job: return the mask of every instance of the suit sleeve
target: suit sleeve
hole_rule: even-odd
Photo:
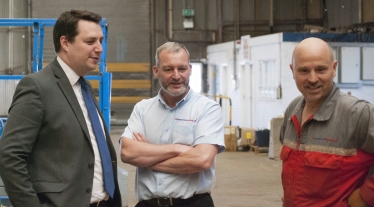
[[[13,205],[18,207],[41,206],[38,198],[33,188],[31,180],[28,174],[27,161],[30,154],[37,139],[39,131],[41,127],[43,119],[43,100],[40,88],[38,86],[37,82],[33,76],[25,76],[19,83],[16,89],[13,100],[9,110],[8,119],[1,139],[0,140],[0,174],[4,183],[5,189]]]

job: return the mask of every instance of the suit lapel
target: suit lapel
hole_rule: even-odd
[[[75,94],[71,85],[64,71],[63,71],[56,58],[55,58],[53,62],[52,61],[50,65],[56,78],[57,83],[71,107],[84,132],[86,136],[90,143],[90,138],[87,125],[81,108]]]

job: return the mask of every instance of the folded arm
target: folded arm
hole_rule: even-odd
[[[121,160],[126,163],[139,167],[148,167],[157,163],[177,156],[184,152],[188,151],[193,147],[179,144],[175,144],[157,145],[147,143],[143,141],[139,141],[130,139],[122,136],[121,143]]]
[[[149,167],[151,169],[163,172],[177,174],[190,174],[206,170],[210,168],[214,162],[217,153],[219,148],[217,145],[205,144],[199,144],[192,149],[185,152],[177,156],[157,163]]]

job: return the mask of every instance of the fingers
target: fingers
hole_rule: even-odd
[[[145,139],[144,135],[138,132],[134,132],[133,135],[133,139],[136,141],[147,143],[146,139]]]
[[[177,143],[178,151],[179,149],[180,153],[183,153],[190,150],[194,148],[193,146],[178,144]]]

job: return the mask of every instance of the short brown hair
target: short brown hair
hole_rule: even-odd
[[[99,23],[102,19],[103,18],[99,15],[95,13],[85,10],[70,10],[72,11],[67,11],[63,12],[57,20],[54,26],[53,31],[53,40],[56,54],[57,53],[61,50],[60,40],[61,36],[66,36],[67,40],[70,42],[74,42],[75,37],[79,34],[77,29],[79,20],[83,20],[90,21],[100,24]]]

